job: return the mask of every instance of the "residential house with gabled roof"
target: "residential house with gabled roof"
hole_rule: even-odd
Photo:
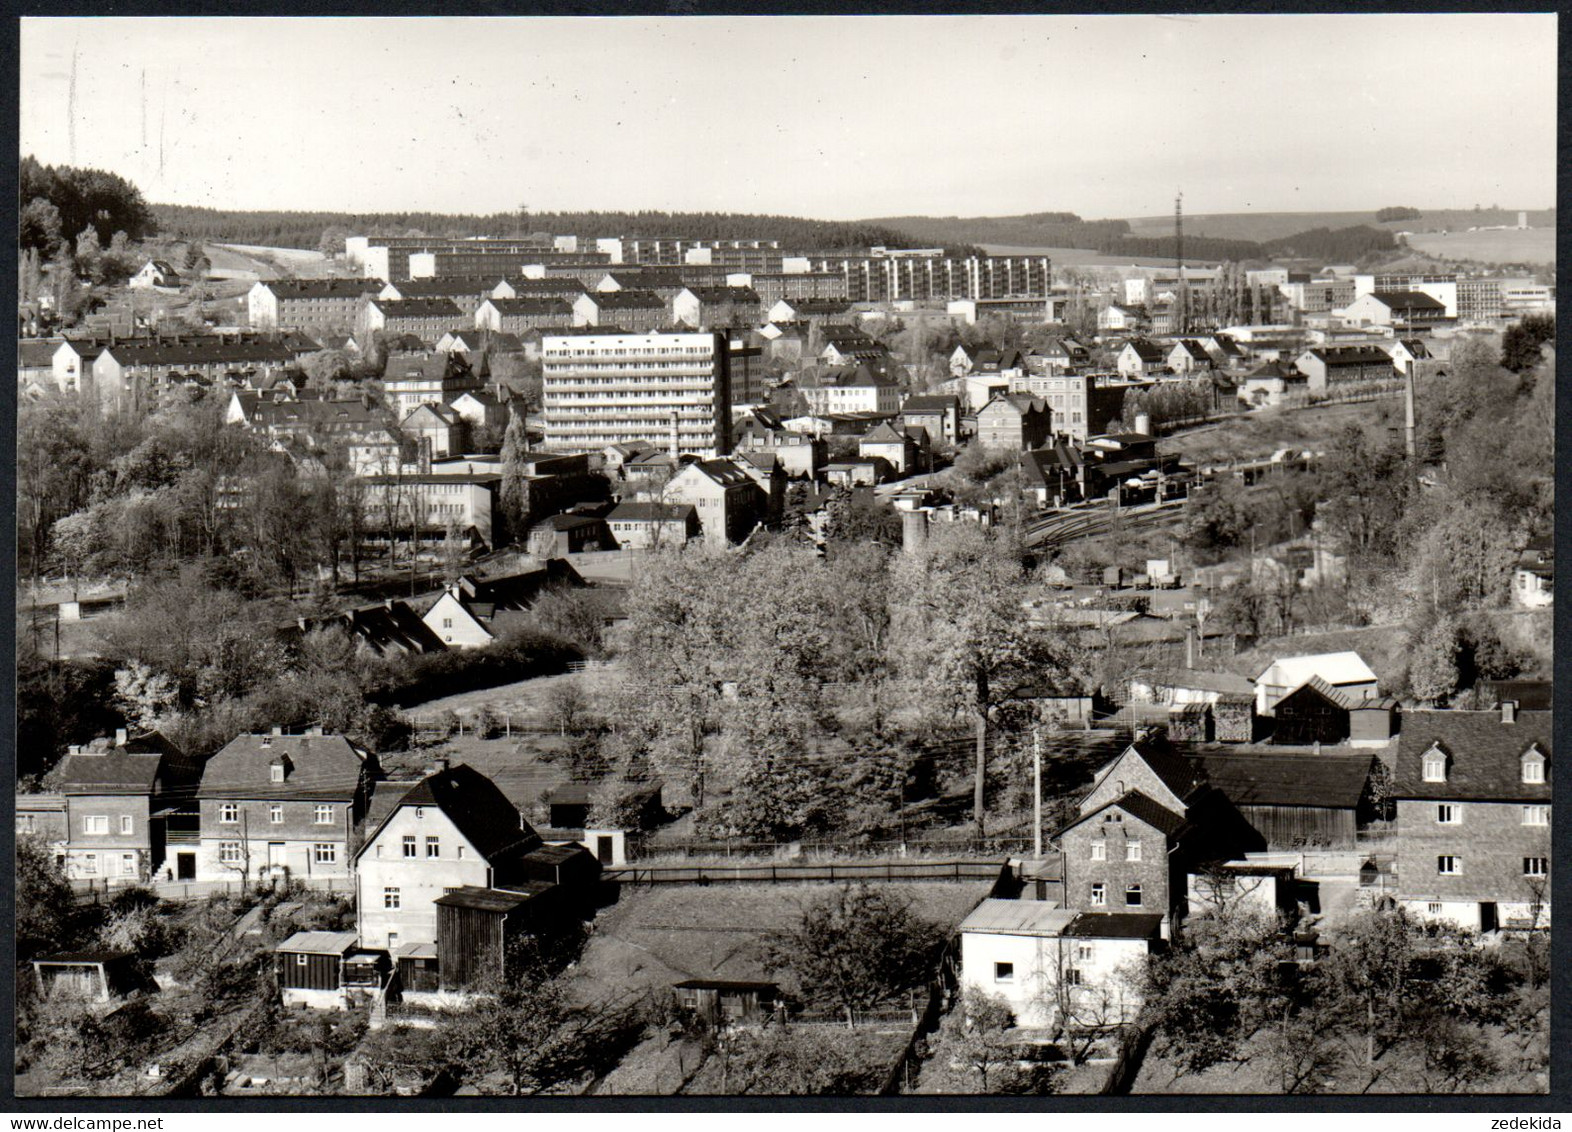
[[[1309,392],[1322,392],[1332,385],[1355,382],[1390,381],[1395,379],[1396,373],[1392,357],[1385,351],[1373,346],[1344,346],[1340,347],[1313,347],[1304,351],[1294,359],[1294,367],[1306,376]]]
[[[1337,652],[1277,658],[1255,677],[1257,715],[1270,716],[1279,700],[1314,677],[1319,677],[1327,684],[1342,693],[1350,693],[1359,698],[1378,693],[1378,678],[1356,651]]]
[[[444,353],[432,351],[388,356],[383,375],[384,396],[402,418],[422,405],[446,405],[463,393],[480,391],[484,386],[465,355],[455,352]]]
[[[72,746],[56,771],[64,810],[65,838],[59,849],[67,878],[136,883],[150,881],[163,867],[168,849],[169,814],[185,807],[201,773],[201,761],[186,756],[157,731],[130,736],[122,729],[111,739],[99,738],[84,746]]]
[[[1316,745],[1328,746],[1346,743],[1361,745],[1382,745],[1395,734],[1397,704],[1395,700],[1379,697],[1368,691],[1347,691],[1333,686],[1317,674],[1278,700],[1274,707],[1272,743],[1282,745]]]
[[[985,448],[1013,452],[1020,452],[1041,447],[1053,436],[1051,410],[1045,400],[1025,394],[1007,394],[993,397],[976,415],[976,442]]]
[[[423,453],[429,458],[445,458],[465,452],[466,422],[448,406],[440,405],[422,404],[410,412],[400,423],[400,430],[421,445]]]
[[[820,372],[816,386],[803,386],[800,390],[811,414],[822,415],[857,413],[897,413],[901,405],[901,389],[899,383],[881,370],[862,361],[846,364],[834,364]]]
[[[546,278],[505,278],[491,290],[490,297],[504,299],[527,298],[559,298],[571,303],[588,290],[582,282],[573,277],[550,277]]]
[[[708,545],[723,548],[740,542],[766,518],[769,500],[757,482],[732,459],[699,460],[688,464],[670,478],[661,494],[661,502],[692,505],[696,508],[701,527],[701,535]]]
[[[926,394],[908,397],[901,406],[901,419],[905,429],[922,428],[927,435],[928,447],[933,448],[942,445],[955,445],[959,442],[961,413],[959,397],[948,394]]]
[[[241,382],[261,374],[274,373],[292,364],[300,354],[316,350],[316,344],[222,335],[175,336],[170,338],[130,339],[111,343],[96,355],[81,390],[85,396],[91,391],[101,406],[141,411],[155,407],[161,387],[173,379],[198,378],[208,386],[223,381]]]
[[[348,878],[356,828],[366,811],[378,769],[376,757],[344,736],[326,734],[319,728],[288,736],[277,726],[270,733],[238,735],[207,760],[196,794],[200,817],[200,841],[197,858],[197,880],[249,880],[290,876]]]
[[[436,945],[438,941],[436,900],[458,888],[507,888],[527,882],[525,855],[543,844],[537,833],[491,779],[465,764],[437,767],[407,791],[366,836],[354,857],[359,941],[363,947],[388,950],[397,960],[402,949],[412,944]]]
[[[510,625],[526,624],[528,612],[544,593],[557,589],[583,587],[584,580],[564,558],[551,558],[535,569],[489,579],[462,577],[448,587],[422,616],[423,624],[448,648],[475,648],[487,646],[506,633]]]
[[[446,646],[425,624],[418,613],[405,601],[389,600],[381,603],[353,608],[343,612],[315,618],[302,617],[297,622],[300,633],[336,629],[345,632],[360,650],[377,656],[392,657],[440,651]]]
[[[1137,379],[1152,376],[1164,370],[1168,363],[1168,351],[1153,341],[1138,338],[1127,341],[1116,356],[1115,367],[1120,374],[1128,379]]]
[[[1214,365],[1214,359],[1203,343],[1194,339],[1182,339],[1174,343],[1166,358],[1166,365],[1176,374],[1187,375],[1212,369]]]
[[[1413,914],[1482,932],[1505,928],[1549,927],[1550,909],[1552,712],[1521,710],[1509,700],[1493,711],[1417,710],[1405,711],[1391,787],[1397,810],[1397,900]]]
[[[1310,379],[1291,362],[1275,359],[1265,362],[1241,376],[1237,389],[1238,400],[1250,406],[1278,406],[1293,395],[1308,393]]]
[[[1373,291],[1360,295],[1336,313],[1347,323],[1385,327],[1400,335],[1409,336],[1432,333],[1455,322],[1455,318],[1448,315],[1446,303],[1421,291]]]
[[[1097,323],[1099,331],[1116,333],[1137,330],[1144,320],[1142,312],[1133,305],[1110,303],[1098,313]]]
[[[1514,569],[1512,585],[1512,603],[1522,608],[1539,609],[1551,607],[1554,599],[1554,540],[1546,535],[1529,541],[1520,555]]]
[[[177,290],[181,285],[181,276],[166,260],[150,259],[135,273],[128,278],[127,286],[133,289],[157,289],[169,291]]]
[[[1028,372],[1035,374],[1074,374],[1091,365],[1091,351],[1086,345],[1073,337],[1061,336],[1052,339],[1030,352],[1025,359]]]
[[[56,349],[50,361],[55,385],[62,393],[84,392],[91,388],[92,367],[95,361],[109,346],[108,340],[68,337]]]
[[[905,477],[917,471],[921,453],[917,443],[909,433],[887,421],[878,425],[858,440],[858,455],[862,457],[882,458],[889,464],[897,478]],[[919,434],[926,437],[926,432],[918,429]]]
[[[620,503],[607,515],[605,520],[619,549],[639,550],[662,546],[682,546],[690,539],[698,537],[700,530],[697,508],[691,504],[628,501]]]

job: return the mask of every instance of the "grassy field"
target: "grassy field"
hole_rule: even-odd
[[[1421,209],[1420,219],[1377,223],[1374,211],[1290,212],[1258,212],[1184,215],[1185,232],[1204,237],[1267,241],[1318,228],[1336,229],[1364,225],[1394,231],[1433,232],[1488,225],[1517,224],[1517,210],[1501,209]],[[1127,218],[1132,234],[1140,236],[1167,236],[1173,232],[1173,218],[1170,213],[1158,216]],[[1528,223],[1536,228],[1546,228],[1553,236],[1556,214],[1550,210],[1528,210]]]
[[[1446,260],[1507,264],[1514,263],[1553,266],[1556,261],[1556,229],[1549,228],[1511,229],[1491,231],[1454,231],[1411,235],[1408,239],[1410,246],[1429,255]]]
[[[1397,397],[1379,401],[1337,404],[1300,408],[1266,408],[1159,439],[1160,452],[1177,453],[1196,464],[1269,456],[1283,447],[1321,449],[1334,433],[1349,422],[1355,422],[1378,434],[1390,424],[1398,422],[1401,403]]]

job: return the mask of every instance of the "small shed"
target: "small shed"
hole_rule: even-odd
[[[1272,743],[1282,745],[1341,744],[1350,738],[1350,704],[1343,694],[1319,676],[1312,677],[1276,702],[1275,709],[1275,725],[1272,735]]]
[[[1352,747],[1386,746],[1399,731],[1399,705],[1395,699],[1371,697],[1351,704],[1349,710],[1349,742]]]
[[[560,885],[576,896],[590,894],[599,882],[602,866],[593,854],[581,844],[544,845],[525,855],[522,860],[523,874],[529,881]]]
[[[304,931],[296,933],[275,947],[275,968],[283,1002],[287,1006],[304,1006],[322,1009],[339,1009],[345,1005],[343,994],[345,961],[359,943],[355,932]]]
[[[440,968],[436,944],[421,942],[413,942],[402,945],[395,957],[401,989],[406,993],[437,992],[440,988]]]
[[[556,884],[530,881],[504,889],[464,886],[435,899],[437,911],[437,952],[440,959],[440,983],[443,990],[460,990],[487,979],[503,976],[510,943],[518,939],[548,930],[563,920],[562,889]]]
[[[58,953],[37,958],[32,963],[41,997],[107,1002],[137,990],[148,989],[148,981],[138,969],[138,956],[133,952],[110,950],[87,950]]]
[[[1167,724],[1169,739],[1180,742],[1207,742],[1212,739],[1213,731],[1210,704],[1192,702],[1172,705],[1168,708]]]
[[[777,984],[766,982],[690,979],[673,985],[681,1006],[712,1022],[741,1022],[755,1020],[774,1011],[782,1002]]]
[[[580,782],[570,782],[557,787],[547,798],[548,814],[548,825],[554,829],[582,829],[586,827],[591,803],[591,784]]]

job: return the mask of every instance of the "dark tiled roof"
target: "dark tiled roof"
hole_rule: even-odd
[[[159,775],[181,757],[178,750],[157,731],[129,738],[125,745],[93,744],[101,750],[68,755],[60,763],[59,778],[62,792],[68,794],[96,793],[151,792]]]
[[[467,886],[452,891],[434,900],[434,904],[445,907],[456,907],[495,913],[505,913],[513,911],[556,886],[545,882],[525,882],[512,889],[491,889]]]
[[[1249,678],[1226,672],[1216,672],[1191,669],[1170,669],[1143,675],[1142,679],[1152,685],[1248,695],[1254,691],[1254,683]]]
[[[959,409],[959,399],[953,395],[918,395],[906,400],[902,407],[903,414],[928,413],[940,413]]]
[[[1413,291],[1375,291],[1372,297],[1393,309],[1420,309],[1438,311],[1444,311],[1445,304],[1425,293]]]
[[[625,290],[616,292],[595,293],[590,296],[598,308],[604,311],[627,310],[665,309],[665,303],[656,292],[641,290]]]
[[[314,798],[349,801],[357,794],[367,755],[342,735],[280,735],[244,734],[233,739],[208,760],[197,793],[199,798]],[[286,756],[290,765],[284,783],[271,782],[270,766],[281,756]]]
[[[1451,800],[1550,801],[1551,795],[1552,712],[1518,710],[1515,723],[1503,723],[1500,709],[1487,711],[1417,710],[1404,712],[1394,777],[1396,795],[1405,798]],[[1533,745],[1546,756],[1546,782],[1541,784],[1521,783],[1520,757]],[[1423,782],[1422,755],[1437,744],[1449,755],[1446,782]]]
[[[1248,755],[1195,755],[1190,760],[1213,787],[1221,791],[1234,805],[1275,805],[1354,809],[1363,795],[1375,758],[1367,755],[1281,755],[1252,753]]]
[[[496,276],[480,277],[452,277],[403,281],[393,284],[403,299],[462,296],[467,297],[488,294],[495,288],[499,281]]]
[[[610,512],[607,518],[607,522],[628,521],[685,521],[696,509],[690,504],[668,504],[648,502],[628,502],[620,504]]]
[[[1384,351],[1372,346],[1348,346],[1346,347],[1313,347],[1306,352],[1329,365],[1391,365],[1391,356]]]
[[[462,311],[451,299],[443,297],[425,297],[395,300],[385,299],[376,299],[372,300],[388,319],[415,318],[462,318]]]
[[[750,287],[734,286],[693,286],[686,289],[703,303],[708,304],[734,303],[757,304],[760,300],[758,294]]]
[[[288,279],[263,281],[262,285],[281,300],[338,298],[355,299],[366,294],[375,294],[383,289],[385,285],[381,280],[365,278],[326,278],[322,279]]]
[[[541,845],[539,836],[491,779],[466,765],[460,764],[427,776],[407,793],[397,807],[431,805],[441,810],[483,858],[493,862],[506,854],[527,852]]]
[[[1099,913],[1083,912],[1062,931],[1065,936],[1098,938],[1155,939],[1159,937],[1163,916],[1158,913]]]
[[[287,343],[272,341],[241,341],[204,338],[192,341],[172,342],[120,342],[103,350],[123,366],[162,366],[262,363],[284,363],[292,360],[297,354]]]
[[[1152,745],[1139,743],[1131,745],[1165,785],[1181,800],[1187,800],[1204,781],[1204,776],[1183,757]]]
[[[562,318],[571,318],[572,308],[570,303],[559,297],[546,298],[494,298],[487,301],[503,316],[533,317],[550,316]]]

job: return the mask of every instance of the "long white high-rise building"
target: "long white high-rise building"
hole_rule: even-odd
[[[645,444],[658,450],[713,458],[730,452],[731,392],[729,346],[726,335],[703,332],[548,335],[542,340],[544,448],[563,453],[593,453],[615,443]]]

